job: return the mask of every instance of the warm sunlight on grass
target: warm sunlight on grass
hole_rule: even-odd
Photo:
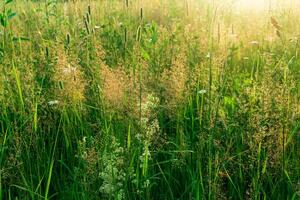
[[[196,200],[300,200],[300,4],[300,0],[0,0],[0,200]]]
[[[252,9],[259,10],[264,9],[270,7],[273,2],[271,1],[273,0],[237,0],[236,2],[239,7],[248,9]]]
[[[268,0],[240,0],[240,4],[244,6],[246,6],[256,8],[264,7],[266,4],[266,3],[270,3],[270,1]]]
[[[233,0],[232,2],[236,5],[238,9],[243,9],[256,11],[269,10],[269,11],[274,9],[277,8],[285,8],[289,9],[292,8],[296,8],[300,6],[300,1],[298,0]]]

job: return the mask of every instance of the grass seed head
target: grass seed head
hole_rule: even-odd
[[[164,97],[166,101],[166,105],[167,107],[170,111],[178,106],[180,106],[184,101],[186,93],[187,95],[187,90],[186,83],[188,79],[188,70],[186,65],[184,61],[184,57],[180,56],[174,60],[174,61],[170,69],[165,70],[162,75],[162,83],[165,91],[164,92]]]
[[[76,60],[69,60],[67,56],[63,50],[58,51],[58,59],[55,70],[54,75],[54,81],[56,82],[57,86],[56,91],[55,91],[58,101],[61,102],[66,105],[70,103],[74,103],[76,104],[84,101],[85,99],[85,92],[86,82],[84,78],[84,75],[77,63]]]

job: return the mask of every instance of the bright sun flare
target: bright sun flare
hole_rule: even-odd
[[[271,1],[272,0],[237,0],[238,7],[239,6],[243,8],[256,9],[261,9],[266,8],[266,6],[270,5]]]
[[[257,10],[272,9],[277,7],[284,8],[299,8],[300,6],[300,0],[233,0],[233,1],[238,8],[240,8],[252,10]]]

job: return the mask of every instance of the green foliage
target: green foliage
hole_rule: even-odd
[[[3,27],[7,27],[7,26],[9,22],[16,14],[16,13],[11,10],[13,9],[7,9],[7,6],[11,3],[12,3],[13,0],[5,0],[4,2],[0,2],[2,3],[1,8],[2,6],[2,12],[0,14],[0,22],[2,26]]]
[[[0,199],[138,199],[142,200],[159,199],[279,199],[300,199],[300,154],[300,108],[299,7],[279,8],[268,10],[237,10],[232,1],[216,1],[216,5],[208,1],[143,1],[143,5],[138,1],[35,1],[7,0],[1,2],[0,21],[1,25],[0,94]]]

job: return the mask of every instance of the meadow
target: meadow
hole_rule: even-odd
[[[300,1],[271,0],[267,1],[226,0],[74,0],[67,1],[52,0],[0,0],[0,199],[9,200],[69,199],[74,200],[169,200],[295,200],[300,199],[300,90]]]

